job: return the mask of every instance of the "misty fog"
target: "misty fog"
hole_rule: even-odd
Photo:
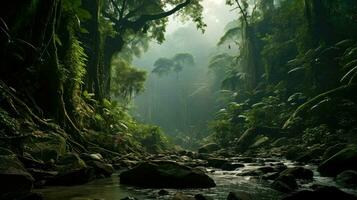
[[[231,7],[227,6],[223,0],[219,1],[215,0],[205,0],[203,4],[204,6],[204,19],[207,27],[204,33],[196,28],[195,24],[191,23],[182,24],[179,18],[175,17],[170,17],[168,27],[165,36],[166,39],[161,45],[156,42],[152,42],[147,52],[143,53],[140,57],[136,57],[133,62],[133,66],[146,70],[148,74],[144,92],[135,97],[132,110],[136,118],[144,122],[158,125],[163,128],[165,132],[171,135],[181,134],[189,136],[197,136],[201,138],[208,135],[207,125],[209,121],[213,119],[214,115],[218,108],[217,99],[217,95],[219,87],[215,83],[213,75],[209,71],[208,66],[210,58],[219,52],[225,52],[236,53],[236,48],[227,46],[221,47],[217,47],[218,40],[225,33],[225,26],[236,17],[237,12],[232,11]],[[195,65],[185,68],[177,75],[173,73],[161,76],[151,73],[154,67],[154,62],[161,57],[170,58],[179,53],[189,53],[194,57]]]

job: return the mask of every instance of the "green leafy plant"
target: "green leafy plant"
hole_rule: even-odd
[[[322,124],[322,125],[316,127],[310,128],[305,129],[304,133],[302,137],[303,142],[308,145],[318,144],[325,143],[332,137],[332,133],[331,131],[326,124]]]
[[[113,68],[112,78],[111,91],[114,96],[122,99],[125,103],[130,101],[132,97],[136,94],[138,94],[144,90],[144,83],[146,79],[146,72],[142,70],[136,68],[129,63],[123,59],[118,58],[114,60],[113,59],[112,65],[116,67]]]

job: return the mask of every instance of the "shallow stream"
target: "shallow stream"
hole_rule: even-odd
[[[286,160],[270,159],[258,159],[253,163],[244,163],[245,167],[232,171],[225,171],[211,168],[207,168],[208,175],[214,179],[218,187],[207,189],[186,189],[182,190],[170,189],[166,189],[169,193],[169,195],[162,196],[158,195],[159,189],[146,189],[133,187],[129,186],[121,185],[119,181],[118,174],[113,174],[110,178],[100,179],[96,180],[84,185],[64,187],[46,187],[42,189],[38,189],[35,191],[43,194],[46,200],[118,200],[130,196],[141,200],[150,199],[158,199],[162,200],[171,199],[176,192],[181,192],[188,195],[202,194],[215,200],[222,200],[226,199],[229,192],[245,192],[250,194],[253,199],[258,200],[277,200],[282,198],[283,194],[271,188],[270,185],[271,181],[264,180],[255,176],[241,176],[239,174],[249,171],[253,171],[258,168],[264,166],[270,166],[279,163],[283,163],[289,167],[297,166],[297,164]],[[308,165],[303,166],[314,171],[314,180],[311,182],[301,183],[300,189],[307,189],[314,184],[319,184],[323,185],[336,186],[336,185],[332,178],[321,177],[316,170],[316,166]],[[357,190],[355,190],[340,188],[345,191],[357,195]]]

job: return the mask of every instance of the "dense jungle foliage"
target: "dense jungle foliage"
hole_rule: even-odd
[[[55,0],[53,1],[14,1],[2,7],[1,12],[1,121],[1,133],[7,146],[9,140],[32,137],[32,132],[39,129],[45,134],[55,127],[68,134],[68,140],[72,140],[75,145],[70,147],[79,150],[87,149],[91,145],[102,144],[113,150],[111,137],[124,137],[125,145],[138,147],[152,141],[150,145],[158,144],[157,148],[162,148],[169,143],[164,137],[161,130],[157,127],[138,123],[128,114],[127,106],[134,94],[140,93],[143,89],[146,73],[130,65],[132,56],[137,56],[148,48],[148,42],[152,40],[163,41],[168,16],[175,14],[186,20],[193,20],[201,30],[205,27],[201,15],[202,8],[198,1],[125,1],[107,1]],[[14,148],[24,144],[16,144]],[[93,144],[87,143],[93,140]]]
[[[217,45],[238,45],[239,54],[231,55],[224,53],[218,54],[211,59],[209,67],[216,75],[217,79],[222,82],[222,87],[227,98],[225,105],[216,115],[216,119],[210,125],[214,135],[214,140],[224,145],[231,145],[236,146],[239,139],[247,129],[259,127],[280,128],[287,132],[287,137],[297,138],[299,144],[324,144],[338,141],[355,143],[356,118],[354,117],[356,109],[356,96],[353,91],[355,90],[356,65],[356,4],[352,1],[280,1],[279,5],[271,1],[265,1],[255,4],[249,4],[244,1],[227,1],[232,5],[237,6],[242,14],[226,32]],[[261,133],[260,138],[268,137],[262,140],[268,140],[270,133]]]
[[[195,167],[210,167],[228,170],[239,167],[236,162],[224,165],[227,157],[242,156],[253,157],[276,157],[317,165],[321,175],[338,178],[339,174],[345,170],[353,170],[350,181],[356,184],[357,132],[357,0],[225,0],[224,4],[236,15],[225,26],[224,32],[211,48],[204,40],[198,49],[184,49],[179,46],[198,44],[200,39],[195,35],[187,36],[189,29],[180,29],[171,35],[180,39],[170,41],[167,52],[156,52],[153,63],[147,63],[149,70],[137,67],[137,61],[155,44],[164,44],[171,19],[178,19],[183,23],[191,23],[203,35],[207,27],[204,20],[206,0],[12,0],[0,6],[0,177],[12,183],[7,184],[0,180],[0,199],[30,199],[35,197],[27,196],[33,186],[83,184],[95,178],[109,177],[116,170],[130,169],[142,160],[148,162],[120,175],[122,183],[143,186],[148,186],[142,181],[135,182],[135,176],[165,175],[150,183],[157,189],[166,186],[174,188],[203,188],[216,186],[213,180],[203,172],[197,172]],[[283,186],[275,187],[282,174],[276,174],[273,188],[281,192],[293,191],[298,187]],[[160,183],[172,174],[173,179],[188,173],[187,179]],[[176,166],[172,159],[189,166]],[[20,183],[20,187],[11,187]]]

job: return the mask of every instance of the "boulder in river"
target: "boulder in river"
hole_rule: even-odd
[[[346,170],[356,170],[357,172],[357,146],[350,146],[346,148],[345,148],[334,155],[328,159],[322,162],[318,168],[318,171],[324,176],[329,176],[333,177]]]
[[[316,146],[310,149],[306,152],[304,153],[295,160],[302,163],[306,163],[311,162],[315,160],[320,158],[323,154],[325,150],[325,149],[319,146]]]
[[[281,192],[288,193],[294,191],[298,186],[295,178],[291,175],[280,175],[277,179],[276,178],[272,184],[272,187],[277,190]]]
[[[208,188],[216,186],[215,182],[207,175],[202,171],[185,166],[172,161],[154,161],[150,162],[144,162],[129,170],[125,171],[120,174],[120,183],[125,184],[131,185],[149,188]]]
[[[315,200],[322,199],[347,200],[357,200],[357,197],[342,191],[335,187],[329,186],[323,186],[318,188],[314,191],[304,190],[291,194],[283,198],[283,200]]]
[[[286,147],[286,152],[284,154],[287,159],[291,160],[295,160],[299,158],[299,156],[300,156],[305,153],[306,150],[307,149],[300,145],[291,145]]]
[[[311,180],[313,177],[313,171],[306,169],[302,167],[292,167],[294,168],[289,168],[283,171],[282,171],[280,175],[286,175],[294,177],[296,179],[300,179]]]
[[[169,191],[162,189],[158,191],[158,195],[161,196],[169,195]]]
[[[100,154],[96,153],[97,154],[83,154],[81,155],[81,159],[83,159],[88,166],[93,168],[94,170],[95,175],[98,177],[109,177],[114,171],[114,169],[112,165],[105,162],[103,158]]]
[[[336,180],[337,183],[345,187],[352,188],[357,188],[357,171],[351,170],[346,170],[337,175]]]
[[[229,161],[223,158],[211,158],[207,159],[208,164],[207,162],[207,165],[208,167],[221,168],[223,165],[228,164],[229,164]]]
[[[32,190],[34,180],[32,176],[29,174],[13,152],[9,150],[0,147],[0,199],[15,199],[20,196],[27,195]]]
[[[324,153],[322,157],[323,160],[327,160],[328,159],[337,153],[342,150],[346,147],[346,144],[344,143],[339,143],[337,144],[336,144],[327,148]]]

